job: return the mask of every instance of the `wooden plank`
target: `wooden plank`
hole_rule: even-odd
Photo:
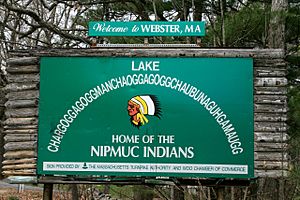
[[[24,108],[37,107],[38,105],[38,100],[36,99],[21,99],[17,100],[8,100],[5,104],[6,107],[9,108]]]
[[[255,132],[286,132],[287,130],[287,124],[284,122],[255,122],[254,124],[254,128]]]
[[[255,169],[257,170],[261,169],[266,170],[282,170],[280,169],[288,170],[289,168],[289,162],[287,161],[282,161],[284,162],[278,161],[255,161]]]
[[[270,177],[274,178],[287,177],[289,174],[290,173],[286,170],[255,170],[255,176],[258,177]]]
[[[24,128],[26,129],[8,129],[3,132],[7,135],[12,135],[10,134],[14,135],[18,135],[29,134],[37,134],[37,128],[32,129],[26,128],[28,129]]]
[[[20,164],[36,163],[37,159],[35,158],[25,158],[23,159],[17,159],[9,160],[5,160],[2,162],[4,166],[5,165]]]
[[[4,125],[37,125],[38,119],[35,117],[29,117],[27,118],[9,118],[4,121]]]
[[[287,152],[254,152],[255,163],[257,161],[287,161],[289,160],[289,156]]]
[[[29,55],[25,56],[27,57],[23,57],[9,58],[7,59],[8,69],[11,66],[28,65],[38,64],[39,62],[39,58],[37,57],[29,57]]]
[[[287,88],[285,87],[254,87],[254,94],[259,95],[286,95],[287,93]]]
[[[29,150],[37,150],[37,141],[24,141],[20,142],[9,142],[4,145],[4,149],[7,153],[7,151],[12,151]]]
[[[39,82],[39,74],[18,74],[10,75],[12,74],[7,74],[6,78],[7,78],[8,83],[23,83],[30,82],[28,83],[35,82]]]
[[[1,168],[4,170],[11,170],[26,169],[34,169],[36,168],[36,164],[34,163],[30,163],[26,164],[19,164],[9,165],[5,165]]]
[[[254,66],[257,67],[279,67],[286,68],[287,64],[287,62],[283,59],[282,58],[276,59],[262,59],[256,58],[258,59],[254,59]]]
[[[28,176],[24,177],[16,176],[8,176],[6,180],[11,184],[35,184],[39,183],[37,181],[37,176]]]
[[[257,86],[265,87],[269,87],[278,86],[276,87],[281,86],[279,87],[287,86],[287,82],[288,83],[286,78],[280,77],[275,77],[277,78],[272,77],[268,77],[260,78],[256,77],[255,79],[254,77],[254,86],[259,87]]]
[[[9,56],[24,56],[28,55],[43,56],[84,56],[88,57],[95,56],[101,56],[105,57],[110,56],[117,57],[122,57],[126,56],[135,57],[139,56],[146,57],[168,57],[172,56],[177,57],[232,57],[234,58],[239,57],[262,58],[268,59],[273,63],[277,63],[275,59],[281,60],[282,61],[285,55],[283,49],[207,49],[195,47],[196,48],[164,48],[162,47],[158,48],[148,47],[142,46],[144,47],[137,48],[130,46],[126,47],[121,47],[94,48],[74,49],[50,49],[42,50],[30,49],[30,52],[26,52],[25,50],[17,51],[11,51]]]
[[[36,169],[24,169],[20,170],[6,170],[1,173],[5,176],[11,176],[15,175],[24,176],[29,176],[36,175]]]
[[[28,83],[11,83],[6,85],[5,88],[6,91],[9,92],[21,91],[28,90],[38,90],[39,88],[39,83],[37,82],[32,82]]]
[[[27,100],[34,99],[34,100],[39,98],[39,91],[37,90],[28,90],[26,91],[10,92],[6,94],[6,98],[10,100]]]
[[[19,142],[24,141],[22,142],[29,141],[37,141],[37,134],[6,134],[4,137],[4,139],[6,143],[11,142]]]
[[[255,77],[285,77],[287,73],[285,68],[275,69],[277,68],[267,68],[263,67],[265,68],[254,68],[254,73]]]
[[[255,152],[279,152],[286,151],[287,149],[287,143],[273,143],[259,142],[255,142],[254,147]]]
[[[254,132],[254,137],[256,142],[286,142],[290,139],[289,135],[285,132]]]
[[[287,121],[287,114],[285,113],[254,113],[254,121],[259,122],[283,122]]]
[[[8,125],[4,125],[4,131],[6,132],[8,130],[17,130],[32,129],[36,129],[38,128],[37,124],[33,125],[29,125],[15,124],[10,124]]]
[[[287,106],[285,105],[276,105],[260,104],[256,104],[255,102],[254,107],[254,112],[257,113],[286,113],[287,111]]]
[[[11,74],[16,74],[21,73],[25,74],[30,73],[38,73],[39,71],[39,66],[37,65],[25,65],[19,66],[9,65],[11,66],[7,67],[6,71]]]
[[[258,104],[264,104],[281,105],[286,105],[287,101],[287,96],[285,95],[254,95],[254,102]]]
[[[5,153],[4,154],[4,158],[7,159],[14,159],[29,158],[35,158],[37,157],[37,153],[36,151],[28,150],[23,150],[21,151],[9,151]]]
[[[37,117],[38,115],[38,109],[36,108],[15,108],[13,109],[6,109],[5,113],[5,117],[8,118],[16,118],[33,117]]]

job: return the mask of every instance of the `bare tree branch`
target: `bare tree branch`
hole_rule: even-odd
[[[45,28],[54,33],[66,38],[83,42],[87,44],[90,44],[90,40],[86,38],[74,35],[69,34],[60,30],[61,29],[57,27],[52,24],[46,22],[37,14],[33,11],[28,9],[16,7],[16,6],[8,4],[7,2],[3,2],[4,6],[9,10],[17,13],[27,15],[33,18],[41,27]]]

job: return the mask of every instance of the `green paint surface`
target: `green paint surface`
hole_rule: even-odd
[[[40,91],[39,114],[38,151],[38,174],[79,175],[152,176],[239,178],[250,178],[254,176],[253,91],[253,61],[249,58],[153,58],[69,57],[42,57],[40,65]],[[128,111],[128,101],[137,96],[151,96],[155,96],[156,103],[160,106],[160,117],[153,115],[144,115],[149,122],[137,127],[132,124]]]

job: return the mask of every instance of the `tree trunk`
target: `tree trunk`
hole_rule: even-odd
[[[225,188],[223,187],[218,187],[217,190],[217,200],[224,200],[224,198]]]
[[[53,184],[49,183],[48,184],[44,184],[43,196],[43,200],[52,200],[53,192]]]
[[[109,194],[110,192],[110,185],[106,185],[105,184],[103,193],[105,194]]]
[[[235,188],[233,187],[229,188],[231,189],[231,200],[235,200]]]
[[[150,189],[145,186],[141,186],[143,185],[139,186],[135,186],[134,189],[133,194],[134,192],[134,198],[132,199],[137,200],[152,200],[154,196],[154,194],[152,190],[153,189]]]
[[[0,71],[0,179],[2,179],[2,166],[4,150],[4,135],[3,124],[2,126],[4,119],[4,107],[5,101],[4,84],[4,80],[2,79],[2,75]]]
[[[268,42],[269,48],[278,48],[285,49],[285,17],[288,5],[288,1],[286,0],[272,0],[271,15],[271,17],[269,27],[269,38]]]
[[[202,21],[202,14],[204,11],[203,7],[204,1],[200,0],[192,0],[193,17],[193,20],[196,21]],[[201,37],[196,37],[196,44],[200,46],[201,46]]]
[[[184,196],[184,192],[182,188],[174,187],[174,200],[184,200],[185,199]]]
[[[283,200],[285,200],[285,196],[284,192],[285,194],[284,190],[285,186],[285,182],[284,178],[281,178],[278,180],[279,184],[278,182],[279,187],[278,191],[279,195],[278,193],[278,199]]]
[[[78,189],[77,184],[72,184],[70,185],[72,194],[72,200],[79,200]]]
[[[220,2],[221,19],[221,23],[222,39],[222,47],[225,47],[226,45],[226,41],[225,26],[225,16],[226,2],[225,4],[223,0],[218,1]]]

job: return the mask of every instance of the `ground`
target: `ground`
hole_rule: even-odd
[[[23,192],[19,193],[17,189],[13,188],[0,188],[0,200],[41,200],[42,198],[42,191],[34,191],[26,190]]]
[[[25,184],[24,189],[22,192],[18,192],[18,184],[10,184],[6,182],[2,181],[0,181],[0,200],[42,200],[43,194],[43,188],[38,186],[30,186],[26,185]],[[56,191],[54,193],[54,199],[67,200],[71,199],[70,198],[70,194],[68,197],[68,193],[64,192]]]
[[[129,200],[134,199],[133,189],[137,190],[145,191],[139,195],[147,195],[151,194],[150,196],[157,200],[158,199],[153,197],[154,193],[149,193],[149,189],[151,191],[153,190],[143,186],[136,187],[128,186],[110,186],[105,189],[109,189],[109,194],[104,194],[105,186],[82,185],[78,185],[79,200],[88,200],[92,199],[99,200],[109,200],[107,199],[114,200]],[[23,191],[17,191],[20,185],[16,184],[10,184],[4,181],[0,181],[0,200],[42,200],[43,196],[43,185],[25,185]],[[71,191],[69,185],[63,185],[55,185],[53,195],[53,200],[71,200]],[[140,199],[144,197],[138,198]]]

